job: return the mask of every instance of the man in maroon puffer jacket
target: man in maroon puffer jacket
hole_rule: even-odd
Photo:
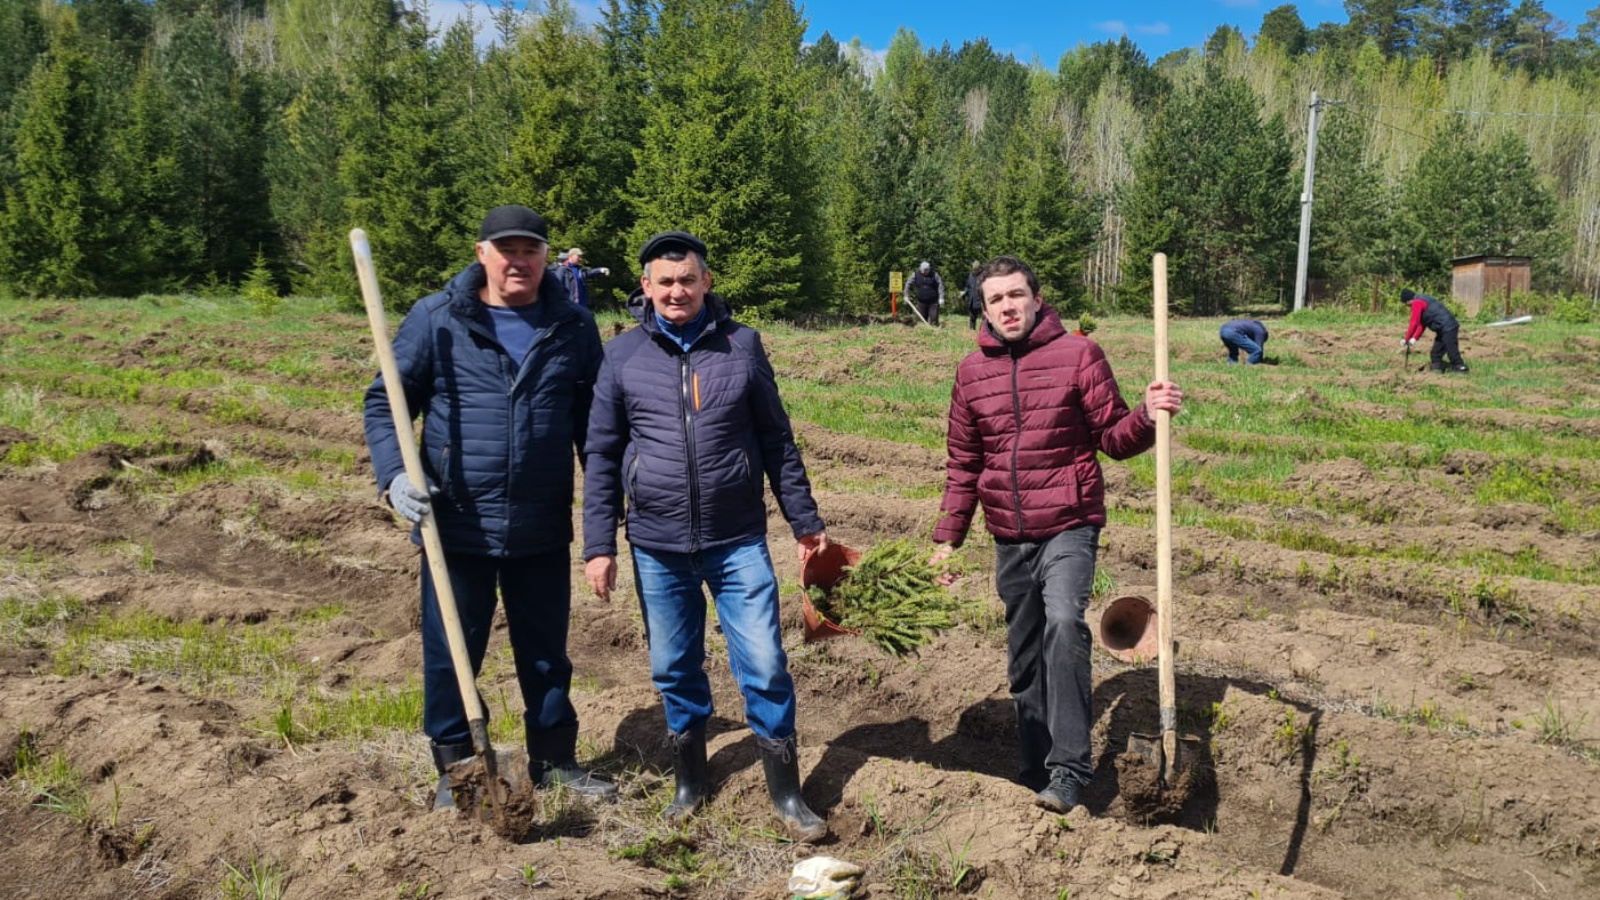
[[[1105,524],[1104,482],[1096,453],[1120,460],[1133,457],[1154,445],[1156,430],[1149,410],[1179,411],[1183,395],[1175,383],[1151,382],[1142,406],[1132,411],[1123,400],[1102,349],[1088,338],[1069,334],[1053,309],[1043,303],[1037,275],[1017,257],[1004,255],[989,262],[979,275],[986,325],[979,332],[979,349],[961,362],[953,388],[948,430],[948,471],[933,560],[940,563],[964,540],[979,502],[996,545],[996,587],[1005,606],[1008,631],[1008,678],[1017,718],[1021,756],[1020,781],[1034,791],[1036,804],[1062,814],[1073,809],[1091,777],[1091,635],[1085,619],[1101,529]]]

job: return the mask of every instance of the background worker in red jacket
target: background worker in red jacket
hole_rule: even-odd
[[[1449,371],[1464,373],[1469,371],[1461,356],[1459,345],[1459,322],[1442,302],[1428,295],[1416,293],[1409,289],[1402,289],[1401,300],[1410,307],[1410,320],[1402,346],[1412,346],[1428,328],[1435,332],[1435,338],[1430,353],[1430,369],[1435,372],[1447,372],[1444,360],[1449,357]]]
[[[1133,457],[1154,445],[1156,430],[1149,409],[1179,413],[1182,395],[1176,383],[1151,382],[1141,407],[1131,411],[1123,400],[1102,349],[1090,339],[1069,334],[1053,309],[1043,303],[1037,275],[1016,256],[1002,256],[990,261],[979,275],[986,324],[979,332],[979,349],[960,362],[953,389],[948,430],[948,468],[933,562],[941,562],[964,540],[979,502],[996,545],[996,587],[1005,606],[1008,632],[1008,678],[1017,718],[1021,760],[1020,782],[1036,792],[1036,804],[1061,814],[1073,809],[1091,776],[1091,634],[1084,617],[1093,581],[1100,529],[1105,525],[1104,483],[1097,452],[1119,460]]]

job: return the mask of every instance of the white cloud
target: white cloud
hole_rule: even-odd
[[[429,0],[427,12],[430,24],[441,34],[458,21],[467,18],[469,14],[477,27],[477,39],[480,44],[485,41],[485,32],[489,31],[491,26],[490,9],[481,3],[469,2],[465,0]]]
[[[1124,20],[1107,20],[1093,24],[1095,29],[1105,33],[1124,35],[1131,33],[1146,36],[1160,36],[1170,34],[1171,26],[1165,20],[1151,23],[1128,25]]]
[[[441,34],[456,22],[470,15],[477,28],[476,43],[481,49],[496,41],[492,14],[500,5],[499,0],[428,0],[428,16],[430,24]],[[601,5],[596,2],[571,2],[571,6],[580,25],[595,26],[602,21]],[[526,0],[514,0],[513,5],[526,15],[530,5]],[[545,4],[536,1],[532,3],[535,14],[545,10]]]

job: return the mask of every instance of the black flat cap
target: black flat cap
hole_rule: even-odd
[[[493,208],[486,215],[479,230],[479,241],[491,241],[511,237],[526,237],[548,243],[548,229],[543,217],[529,208],[518,205],[506,205]]]
[[[640,263],[645,264],[670,252],[676,251],[693,252],[699,255],[702,261],[706,260],[707,251],[705,243],[686,231],[669,231],[654,235],[645,242],[639,254]]]

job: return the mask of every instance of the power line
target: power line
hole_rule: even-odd
[[[1385,121],[1375,115],[1364,114],[1355,110],[1352,104],[1341,104],[1343,108],[1355,116],[1369,122],[1374,125],[1390,129],[1426,142],[1434,140],[1433,138]]]
[[[1496,111],[1418,107],[1382,104],[1372,104],[1344,101],[1342,105],[1353,107],[1465,116],[1504,118],[1545,119],[1570,119],[1591,120],[1600,119],[1600,114],[1564,113],[1500,112]]]

